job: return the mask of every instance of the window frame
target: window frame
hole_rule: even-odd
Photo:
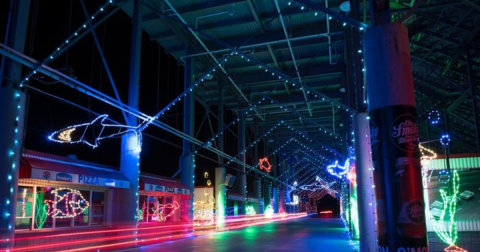
[[[106,207],[105,207],[108,202],[108,190],[90,189],[78,189],[74,187],[69,186],[68,188],[81,191],[89,191],[89,201],[90,203],[88,217],[88,225],[80,226],[75,226],[74,218],[70,218],[70,225],[67,227],[57,227],[56,222],[56,218],[52,218],[52,227],[37,229],[39,228],[35,228],[35,217],[37,194],[37,188],[46,187],[45,185],[34,185],[22,183],[18,183],[17,189],[18,191],[18,187],[29,187],[33,188],[33,193],[32,197],[33,201],[31,209],[31,221],[29,229],[15,229],[15,232],[39,231],[48,230],[53,231],[59,229],[72,229],[94,227],[98,227],[105,226],[106,214]],[[101,215],[92,215],[92,206],[93,208],[92,197],[94,192],[101,193],[103,194],[103,206]],[[102,217],[102,222],[98,225],[92,225],[92,217]],[[64,187],[66,186],[51,186],[55,189]],[[15,216],[15,219],[20,218],[26,218],[24,217],[19,217]]]

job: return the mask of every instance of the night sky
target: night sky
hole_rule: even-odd
[[[62,144],[48,141],[47,136],[55,131],[71,125],[90,122],[100,114],[108,114],[109,118],[120,124],[126,124],[120,110],[90,97],[42,75],[37,75],[27,84],[42,92],[27,87],[28,107],[27,125],[25,133],[25,148],[58,155],[74,154],[80,159],[119,167],[120,158],[120,138],[103,140],[98,148],[94,149],[84,144]],[[46,1],[32,0],[25,54],[40,61],[44,59],[85,21],[86,17],[78,0],[62,1]],[[140,92],[140,111],[150,115],[156,114],[183,91],[183,66],[179,66],[174,58],[166,54],[159,44],[150,40],[144,31],[142,41]],[[95,30],[122,100],[127,104],[127,95],[132,22],[129,16],[120,10]],[[112,97],[115,96],[91,32],[48,65]],[[143,133],[143,143],[141,157],[141,171],[170,177],[178,169],[178,161],[182,151],[182,139],[154,126],[149,126]],[[204,170],[214,174],[214,167],[218,167],[217,156],[207,151],[200,151],[196,158],[197,166],[196,172],[197,186],[205,183],[203,176]],[[183,119],[183,107],[180,103],[160,120],[182,131]],[[199,127],[206,111],[196,103],[195,122],[195,130],[201,129],[196,139],[205,140],[211,135],[207,122]],[[7,21],[9,1],[2,1],[0,8],[1,14],[0,27],[1,41],[5,41],[5,29]],[[225,133],[225,151],[235,157],[237,144],[235,137],[229,133]],[[103,1],[86,0],[85,3],[90,14],[98,10]],[[236,116],[230,111],[226,111],[226,123],[231,121]],[[235,168],[230,167],[226,172],[236,174]],[[255,163],[250,155],[246,161],[251,164]],[[51,95],[67,100],[67,103],[51,96]],[[216,126],[217,122],[212,116],[212,124]],[[24,74],[29,73],[30,69],[25,68]],[[211,111],[218,111],[214,105]],[[252,132],[247,132],[248,137]],[[237,131],[235,127],[231,129]]]

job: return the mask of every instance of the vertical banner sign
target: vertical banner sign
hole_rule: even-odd
[[[426,233],[425,218],[419,147],[418,136],[418,127],[414,107],[397,105],[377,109],[370,112],[371,129],[372,156],[374,169],[373,173],[377,206],[378,241],[381,248],[398,247],[394,250],[390,249],[380,250],[401,252],[406,251],[426,251]]]
[[[428,244],[426,232],[425,216],[419,146],[417,117],[415,106],[412,71],[409,50],[408,31],[404,25],[396,23],[390,23],[379,26],[375,26],[364,34],[365,63],[367,75],[367,86],[370,121],[370,133],[372,153],[374,187],[376,200],[378,247],[379,252],[428,252]]]

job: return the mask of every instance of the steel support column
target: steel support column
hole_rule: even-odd
[[[20,90],[19,83],[21,81],[22,65],[3,56],[0,71],[0,131],[2,135],[0,142],[0,246],[0,250],[4,249],[8,250],[13,248],[14,240],[18,179],[23,141],[24,124],[26,101],[24,93]],[[6,44],[21,52],[24,52],[26,34],[27,30],[30,5],[30,0],[19,0],[17,1],[11,1],[11,7],[8,20],[7,32],[5,40]]]
[[[118,219],[123,221],[123,224],[130,225],[137,225],[138,199],[138,193],[140,166],[140,151],[141,141],[135,133],[130,133],[123,136],[121,143],[120,172],[124,174],[129,180],[131,189],[121,193],[120,201],[120,205],[117,209],[118,213]],[[142,23],[141,19],[142,15],[140,0],[133,0],[132,35],[130,57],[129,82],[128,93],[128,106],[138,110],[139,104],[140,71],[141,53]],[[137,117],[129,113],[127,125],[137,127]]]
[[[217,228],[222,228],[225,218],[226,196],[226,186],[224,183],[226,176],[226,169],[223,165],[224,161],[223,157],[219,155],[218,157],[219,163],[221,166],[216,168],[215,173],[215,182],[216,214],[216,218]],[[218,86],[218,120],[217,124],[218,132],[223,129],[224,121],[224,104],[223,81],[219,81]],[[222,152],[224,151],[224,135],[222,132],[218,137],[217,144],[218,150]]]
[[[469,48],[466,48],[466,56],[470,85],[473,98],[474,96],[475,98],[477,94],[476,90],[477,88],[477,84],[475,72],[473,69],[472,64],[472,60],[471,53]],[[480,123],[478,111],[478,106],[477,102],[473,99],[472,100],[472,106],[473,114],[475,129],[475,137],[477,145],[477,151],[480,151]]]
[[[264,209],[264,213],[268,206],[272,207],[271,196],[271,182],[267,181],[264,181],[263,184],[263,191]]]
[[[360,42],[360,30],[355,27],[351,27],[352,41],[352,52],[354,66],[353,67],[354,78],[354,82],[356,97],[356,104],[350,104],[350,106],[355,108],[360,112],[366,112],[366,106],[364,94],[365,89],[364,86],[364,79],[362,61],[361,62],[363,53],[362,48]],[[358,21],[360,16],[359,11],[359,5],[358,0],[353,0],[350,2],[351,12],[351,17]]]
[[[238,184],[237,186],[241,195],[243,200],[238,202],[239,214],[241,215],[246,214],[246,173],[244,165],[239,165],[239,169]],[[242,163],[245,163],[246,159],[245,148],[246,128],[245,121],[245,116],[241,115],[238,122],[238,150],[241,151],[239,158]]]
[[[182,221],[193,221],[193,205],[194,199],[195,169],[194,146],[188,141],[184,139],[183,142],[183,151],[180,158],[181,178],[181,182],[188,187],[191,193],[191,199],[182,200],[181,209],[181,215],[186,218]],[[184,98],[184,110],[183,133],[189,136],[194,136],[194,94],[192,92]],[[185,61],[184,78],[184,88],[185,90],[191,86],[194,72],[194,65],[192,59],[188,59]],[[192,48],[187,46],[185,54],[187,55],[192,52]]]
[[[260,183],[259,174],[255,173],[253,181],[253,197],[259,200],[258,202],[254,202],[253,205],[256,212],[256,213],[260,213],[260,193],[261,188]],[[254,147],[253,156],[253,160],[254,164],[258,162],[259,160],[258,148],[258,144],[255,144]],[[254,116],[254,139],[258,139],[258,118]]]
[[[354,123],[353,121],[355,140],[355,163],[357,192],[357,201],[359,221],[360,245],[360,252],[372,252],[376,251],[376,244],[375,223],[376,219],[375,210],[375,200],[374,196],[372,170],[373,165],[371,157],[370,130],[368,117],[368,113],[359,113],[354,116]]]
[[[372,156],[374,170],[373,174],[375,188],[379,251],[403,251],[408,249],[418,251],[428,251],[428,244],[426,230],[424,204],[418,135],[417,115],[415,105],[413,79],[409,46],[409,40],[407,28],[400,23],[383,23],[368,30],[364,36],[364,47],[368,97],[368,104],[370,117]],[[380,9],[379,18],[387,18],[389,10]],[[373,1],[377,6],[381,2],[388,6],[388,1]]]

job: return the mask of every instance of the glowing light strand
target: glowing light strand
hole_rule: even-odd
[[[44,203],[44,194],[42,193],[37,193],[35,201],[35,224],[38,229],[44,228],[43,227],[48,217],[47,212],[47,204]]]
[[[176,201],[172,202],[174,203],[160,204],[157,201],[156,207],[154,213],[152,217],[152,220],[156,220],[158,222],[163,222],[167,220],[167,218],[168,218],[174,215],[175,213],[179,208],[180,207],[178,202]],[[165,215],[165,210],[167,209],[171,209],[170,213],[166,214]]]
[[[22,217],[25,217],[26,215],[26,197],[27,189],[25,188],[23,189],[22,198]]]
[[[253,206],[247,206],[246,209],[246,214],[249,215],[255,215],[256,213],[256,212]]]
[[[446,191],[440,188],[440,193],[443,203],[444,201],[442,212],[438,221],[433,216],[429,211],[429,216],[432,222],[434,230],[440,239],[450,246],[444,250],[447,251],[463,251],[461,250],[451,250],[456,248],[460,249],[461,248],[456,247],[455,244],[458,238],[458,232],[456,224],[455,217],[457,203],[457,199],[459,191],[459,176],[456,170],[453,170],[453,192],[449,197]],[[445,219],[447,212],[449,217],[447,222]]]
[[[341,178],[346,174],[349,172],[350,164],[350,160],[348,157],[343,166],[340,166],[337,161],[332,165],[327,166],[327,171],[331,174],[339,178]],[[340,171],[337,171],[338,170]]]
[[[266,172],[270,172],[272,168],[272,166],[269,161],[267,157],[259,159],[259,168],[266,171]]]
[[[273,217],[273,213],[274,213],[272,208],[271,205],[269,205],[265,208],[264,212],[264,214],[267,218],[271,218]]]
[[[91,205],[83,196],[80,191],[68,188],[60,188],[52,190],[54,196],[54,200],[46,200],[43,202],[47,204],[47,215],[52,216],[52,218],[73,218],[78,215],[84,212]],[[65,213],[57,207],[58,203],[62,202],[64,200]],[[63,195],[57,195],[62,191],[67,192]],[[84,207],[80,206],[84,203]],[[77,200],[74,199],[77,198]]]
[[[135,127],[133,126],[112,124],[108,124],[104,122],[107,118],[109,116],[105,114],[97,117],[92,122],[74,125],[62,129],[54,132],[48,136],[48,140],[60,143],[71,143],[69,144],[83,143],[95,148],[99,146],[101,140],[109,138],[118,137],[125,134],[130,133],[135,133],[137,140],[137,148],[140,148],[141,142],[141,131],[147,127],[154,120],[154,116]],[[97,125],[102,128],[99,134],[92,142],[87,141],[85,135]],[[77,136],[76,138],[72,138],[72,133],[78,130],[82,132],[81,135]],[[114,133],[108,133],[105,135],[103,135],[105,130],[114,130]]]

